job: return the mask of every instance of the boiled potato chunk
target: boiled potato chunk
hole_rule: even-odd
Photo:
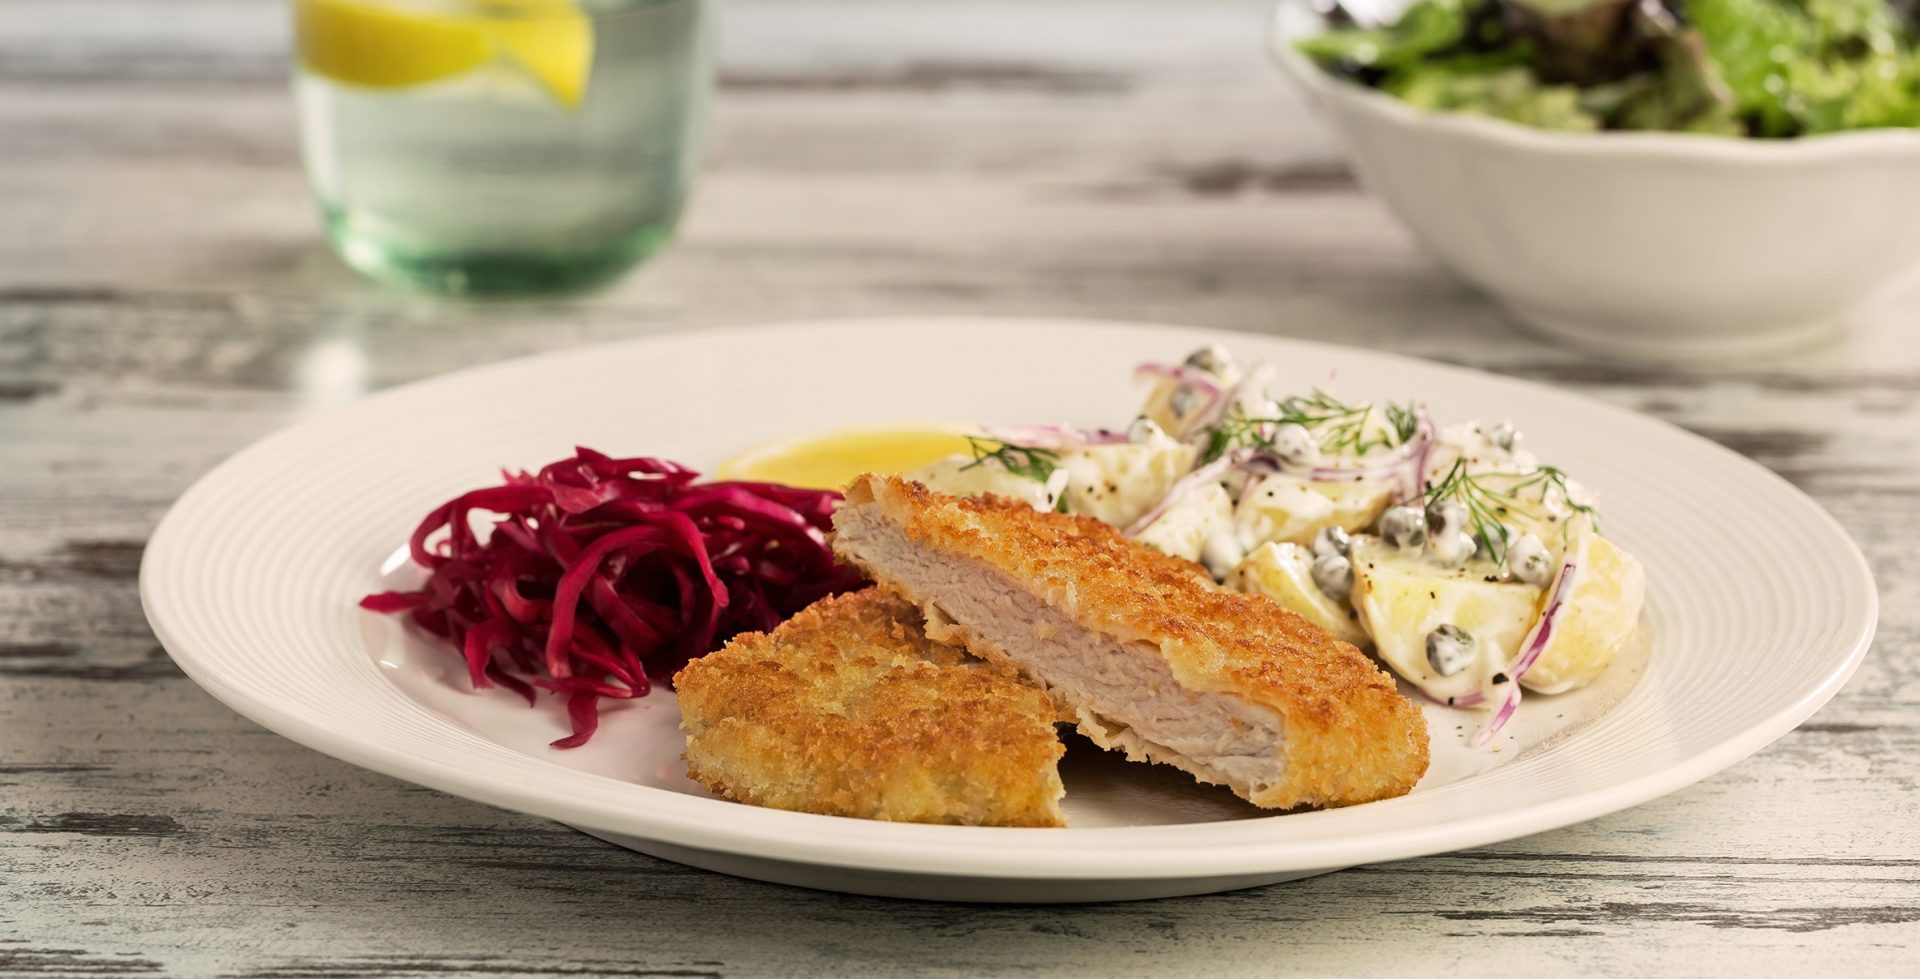
[[[1543,652],[1521,680],[1526,689],[1549,694],[1574,690],[1594,680],[1611,664],[1637,628],[1645,593],[1645,571],[1638,561],[1606,539],[1583,529],[1575,546],[1584,546],[1585,552],[1568,607],[1557,622]]]
[[[1368,640],[1347,605],[1328,596],[1314,580],[1311,571],[1314,555],[1305,546],[1286,542],[1269,542],[1252,551],[1227,579],[1226,586],[1233,590],[1266,596],[1307,619],[1336,637],[1363,646]]]
[[[1353,533],[1371,527],[1391,501],[1394,486],[1387,481],[1317,482],[1284,475],[1273,475],[1247,487],[1235,513],[1236,528],[1243,540],[1255,543],[1272,541],[1310,546],[1316,534],[1325,527],[1336,526]]]
[[[1197,449],[1161,435],[1148,442],[1095,445],[1062,452],[1059,464],[1071,473],[1066,490],[1067,510],[1072,513],[1088,515],[1121,528],[1127,528],[1155,505],[1193,466]]]
[[[1231,525],[1232,503],[1225,489],[1216,483],[1208,483],[1191,491],[1136,537],[1138,542],[1168,554],[1192,561],[1200,561],[1207,538]]]
[[[1355,536],[1350,549],[1355,579],[1353,602],[1360,624],[1373,640],[1378,656],[1401,676],[1441,703],[1479,692],[1496,701],[1506,680],[1500,680],[1539,614],[1544,589],[1514,581],[1487,580],[1493,569],[1482,561],[1446,569],[1370,536]],[[1474,655],[1469,665],[1450,676],[1441,676],[1428,660],[1427,636],[1444,625],[1450,625],[1472,636]]]

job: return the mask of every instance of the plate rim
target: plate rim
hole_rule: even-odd
[[[1719,773],[1790,732],[1836,695],[1864,660],[1878,629],[1879,595],[1870,566],[1856,543],[1819,503],[1773,471],[1711,440],[1658,418],[1531,380],[1386,351],[1242,330],[1082,318],[1035,316],[905,315],[796,320],[671,332],[553,350],[481,364],[394,386],[271,432],[226,458],[198,479],[170,506],[150,537],[141,564],[139,593],[150,627],[181,670],[224,705],[269,730],[342,761],[458,796],[526,814],[699,848],[739,852],[796,863],[973,878],[1123,880],[1340,867],[1458,850],[1568,826],[1644,803]],[[661,796],[736,807],[752,817],[716,823],[677,815],[669,799],[657,807],[618,805],[609,800],[563,798],[536,786],[520,786],[395,746],[368,743],[336,729],[279,711],[266,697],[233,683],[195,655],[172,619],[154,569],[191,542],[180,538],[199,501],[253,459],[394,403],[542,363],[772,331],[896,330],[907,324],[955,329],[969,324],[1186,336],[1190,340],[1243,336],[1336,358],[1354,356],[1465,378],[1494,378],[1662,428],[1702,450],[1719,453],[1801,504],[1847,552],[1865,623],[1836,637],[1836,646],[1852,633],[1852,641],[1821,679],[1791,702],[1710,747],[1642,775],[1505,811],[1307,841],[1283,837],[1255,844],[1182,841],[1151,850],[1128,846],[1125,865],[1112,863],[1112,848],[1032,846],[1058,830],[897,824],[748,807],[633,783],[619,783]],[[1076,840],[1179,829],[1175,827],[1090,827],[1072,829]],[[971,842],[914,837],[939,835],[894,832],[901,829],[958,832]],[[527,756],[531,762],[591,779],[614,781]],[[1045,858],[982,860],[982,850]],[[1329,811],[1260,818],[1312,819],[1340,813]],[[790,824],[790,831],[771,835],[761,824]]]

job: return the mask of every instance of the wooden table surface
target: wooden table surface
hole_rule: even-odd
[[[394,294],[355,277],[326,253],[300,173],[286,73],[286,7],[271,0],[0,0],[0,975],[677,976],[904,974],[1268,975],[1286,968],[1319,973],[1920,975],[1920,288],[1900,290],[1865,312],[1841,344],[1777,361],[1701,369],[1610,366],[1530,338],[1434,265],[1354,182],[1329,141],[1261,58],[1262,2],[728,0],[710,163],[678,243],[638,275],[588,299],[477,305]],[[722,877],[623,852],[560,826],[428,791],[345,765],[259,729],[214,701],[175,669],[146,627],[135,590],[142,543],[171,499],[222,458],[263,434],[372,389],[527,352],[723,323],[900,312],[1029,313],[1156,320],[1337,340],[1539,379],[1671,420],[1752,456],[1810,492],[1860,540],[1880,581],[1883,616],[1870,658],[1833,704],[1770,748],[1689,790],[1585,825],[1470,851],[1211,897],[1092,907],[968,907],[849,898]]]

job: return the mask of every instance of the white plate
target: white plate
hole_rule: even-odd
[[[195,485],[164,518],[147,548],[140,584],[150,623],[182,669],[220,700],[273,731],[350,762],[473,799],[566,822],[640,851],[733,874],[851,892],[964,900],[1058,901],[1138,898],[1229,889],[1510,839],[1609,813],[1701,780],[1783,735],[1831,697],[1861,661],[1876,623],[1876,591],[1864,559],[1842,530],[1807,497],[1751,461],[1663,423],[1534,384],[1354,349],[1244,335],[1092,322],[920,318],[785,325],[680,335],[553,354],[480,368],[383,393],[249,447]],[[1557,698],[1530,697],[1497,753],[1471,753],[1459,741],[1479,715],[1428,707],[1437,755],[1434,770],[1409,797],[1340,810],[1268,816],[1166,770],[1126,764],[1078,744],[1067,759],[1069,829],[1010,829],[890,824],[754,808],[711,798],[683,777],[675,704],[663,693],[612,708],[594,742],[571,753],[545,747],[566,728],[557,703],[531,709],[503,691],[468,692],[456,656],[354,603],[365,593],[411,580],[400,545],[425,511],[461,490],[491,483],[502,466],[534,467],[584,444],[618,454],[657,454],[708,469],[735,450],[776,437],[851,425],[921,420],[1108,424],[1131,417],[1140,396],[1128,381],[1136,361],[1176,358],[1203,342],[1225,342],[1243,359],[1275,363],[1287,388],[1324,384],[1335,371],[1346,395],[1425,398],[1439,419],[1517,419],[1534,450],[1599,491],[1606,531],[1646,564],[1649,580],[1644,642],[1595,689]]]

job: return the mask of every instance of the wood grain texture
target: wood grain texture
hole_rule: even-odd
[[[709,168],[678,244],[640,274],[585,300],[455,305],[385,292],[353,277],[324,252],[300,175],[285,74],[285,5],[271,0],[0,0],[0,975],[416,976],[1223,975],[1408,973],[1910,975],[1920,958],[1920,288],[1898,290],[1863,313],[1844,342],[1792,358],[1707,369],[1608,366],[1530,338],[1431,263],[1353,179],[1258,49],[1264,2],[733,0],[723,6],[724,69]],[[839,897],[726,878],[620,851],[562,827],[427,791],[336,762],[243,722],[178,674],[145,627],[135,589],[141,544],[168,503],[197,476],[254,437],[378,387],[537,350],[723,323],[896,312],[1029,313],[1173,321],[1374,346],[1538,379],[1675,421],[1758,459],[1818,498],[1864,546],[1880,582],[1883,618],[1873,654],[1833,704],[1774,746],[1701,785],[1612,817],[1506,844],[1229,895],[1089,908],[960,907]]]

